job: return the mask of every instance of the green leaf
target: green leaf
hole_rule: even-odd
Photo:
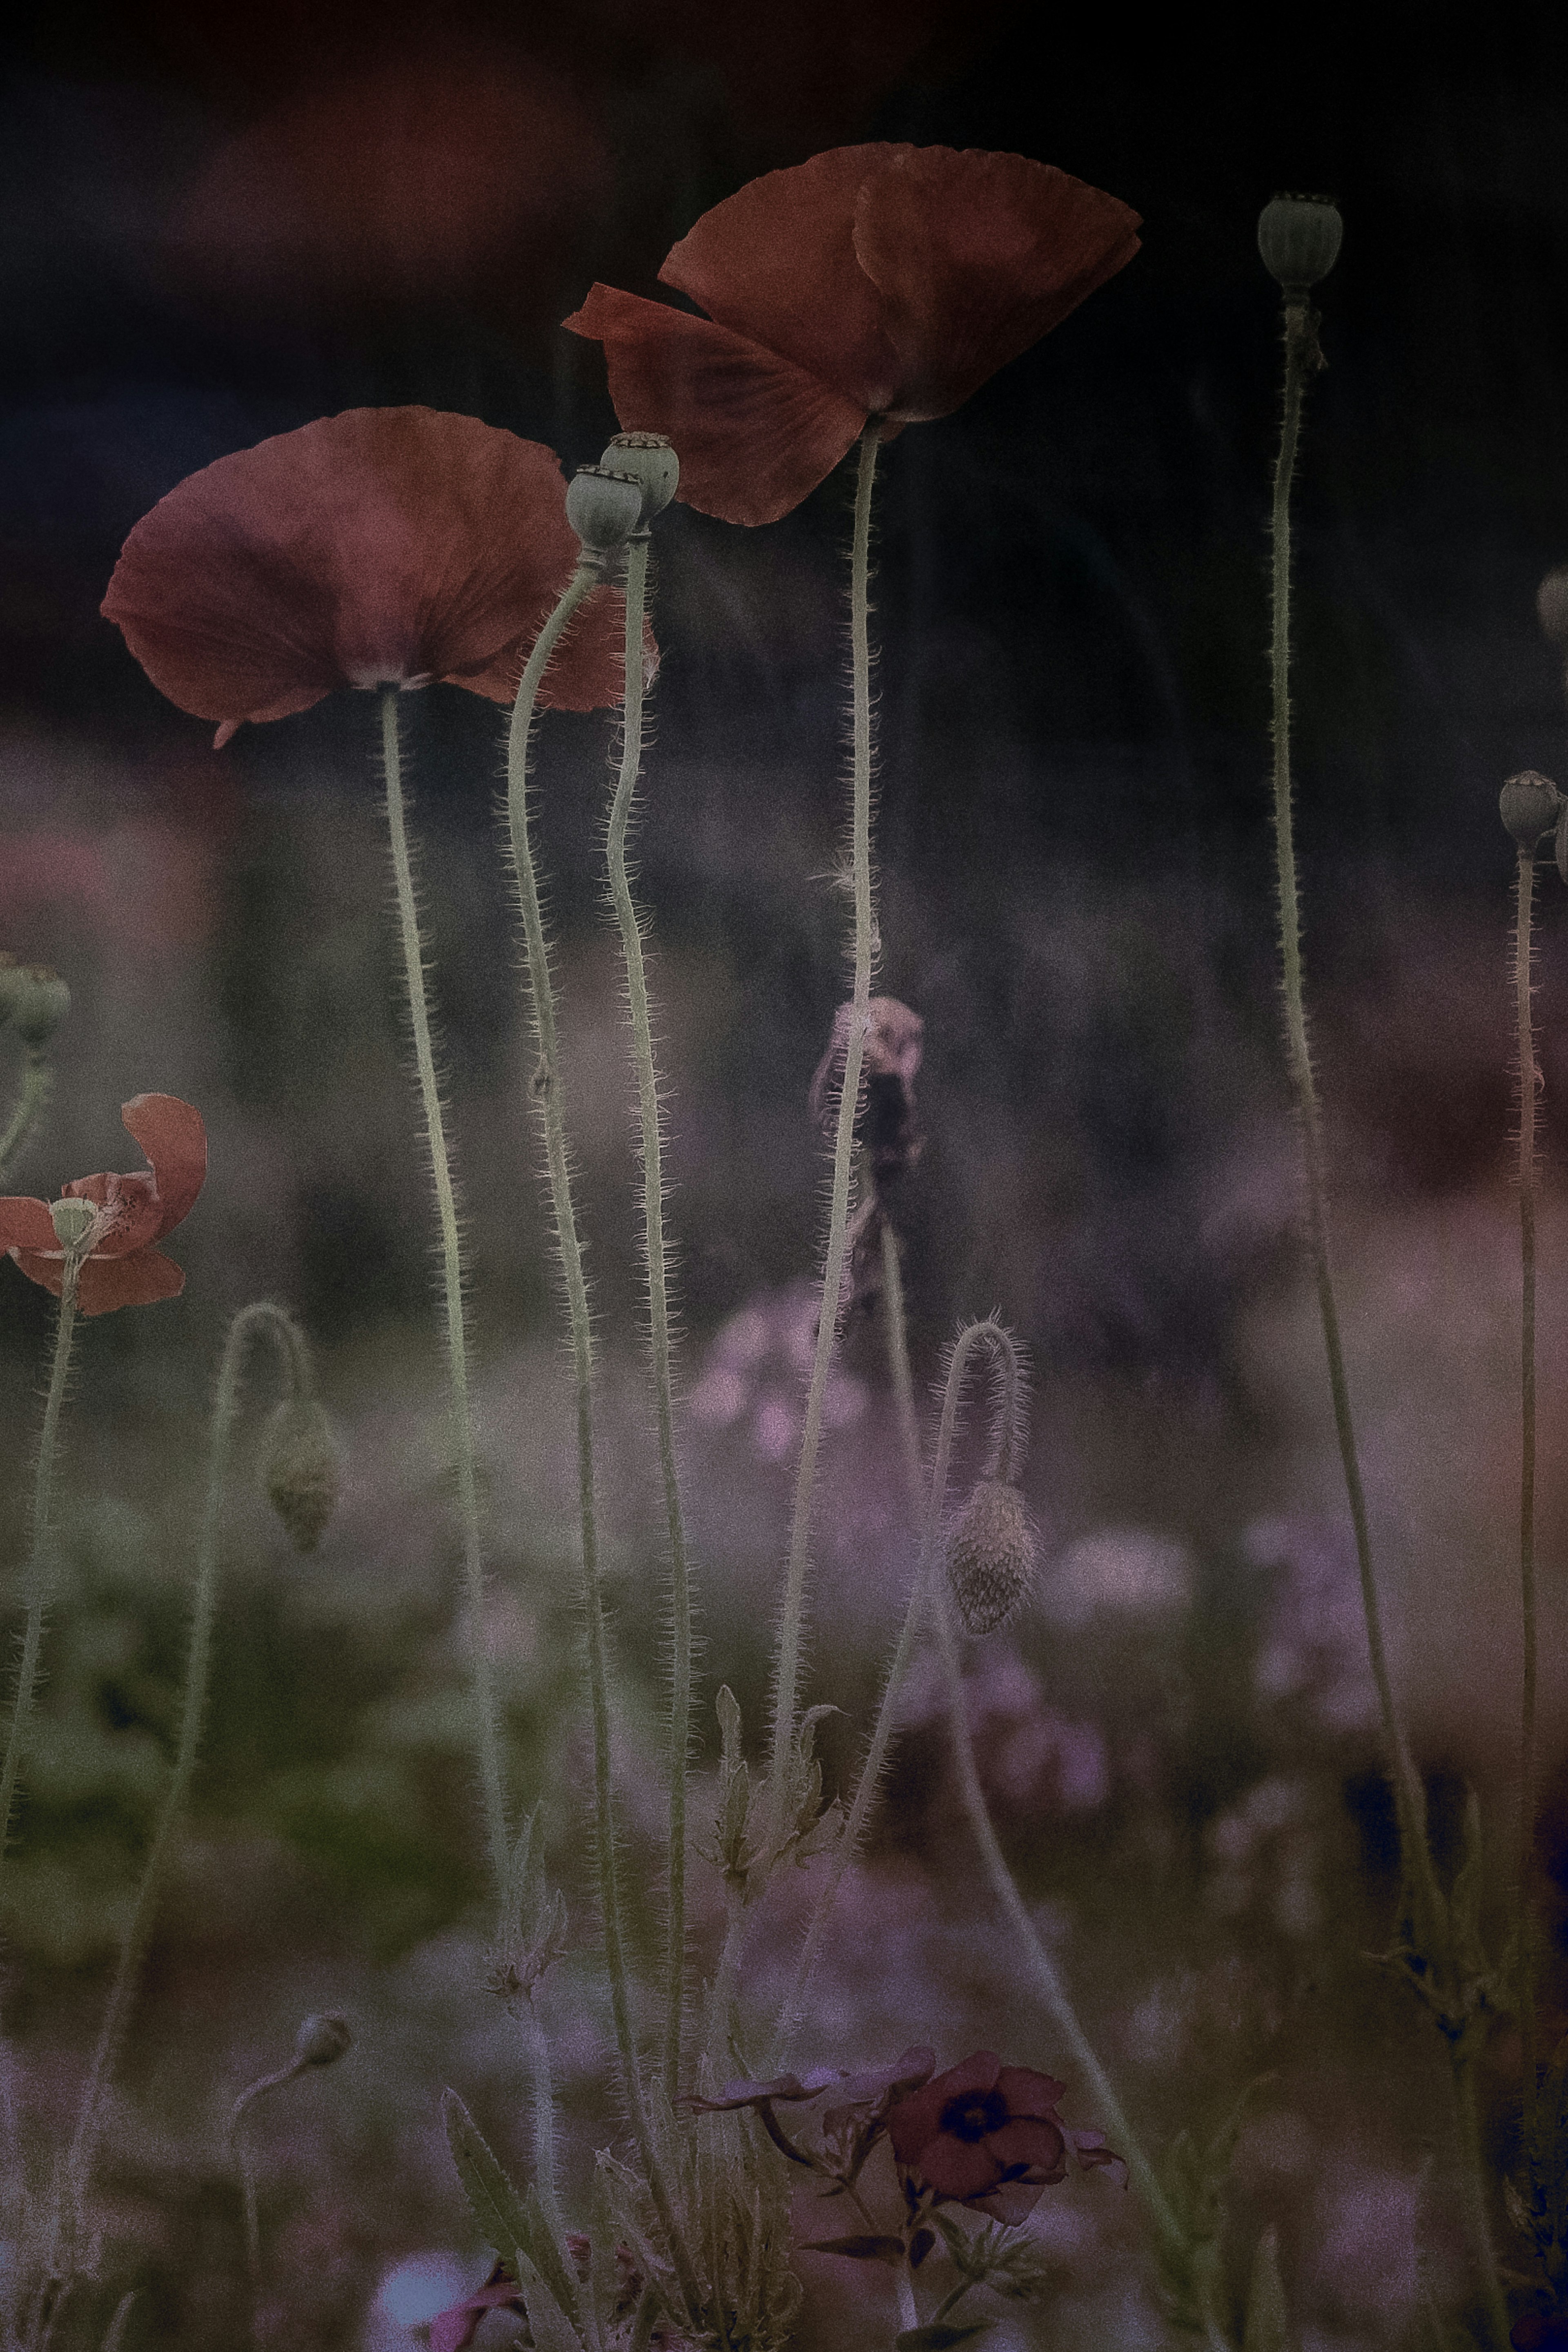
[[[526,2279],[522,2291],[529,2332],[538,2352],[583,2352],[582,2339],[577,2328],[568,2320],[556,2298],[535,2273]]]
[[[528,2243],[528,2233],[520,2201],[505,2171],[482,2136],[459,2095],[448,2087],[442,2099],[443,2118],[453,2158],[481,2232],[497,2252],[515,2264]]]
[[[1287,2304],[1279,2265],[1277,2230],[1270,2224],[1261,2234],[1254,2255],[1247,2303],[1242,2352],[1291,2352]]]
[[[904,2259],[904,2247],[902,2240],[896,2236],[870,2233],[860,2233],[817,2242],[806,2242],[799,2250],[831,2252],[853,2259],[883,2261],[900,2266]]]
[[[522,2241],[522,2249],[555,2300],[579,2332],[582,2324],[577,2284],[550,2231],[535,2188],[530,2186],[523,2203],[521,2219],[526,2234]]]
[[[968,2341],[985,2331],[990,2323],[983,2321],[970,2324],[935,2322],[900,2332],[894,2340],[894,2352],[949,2352],[949,2348]]]

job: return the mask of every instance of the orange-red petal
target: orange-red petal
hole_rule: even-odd
[[[623,429],[663,432],[673,442],[681,464],[680,498],[699,510],[733,522],[755,526],[778,520],[800,503],[838,464],[862,429],[867,411],[794,363],[724,326],[597,284],[567,327],[604,345],[612,397]]]
[[[0,1250],[13,1252],[20,1250],[35,1251],[57,1249],[59,1245],[47,1205],[41,1201],[13,1197],[0,1199]]]
[[[1007,362],[1031,346],[1134,256],[1139,216],[1118,200],[1054,168],[1017,155],[935,148],[901,150],[865,180],[857,201],[853,244],[861,267],[880,292],[882,326],[899,358],[900,387],[894,412],[907,421],[949,414]]]
[[[547,666],[538,697],[538,707],[586,712],[622,700],[624,679],[624,598],[606,586],[593,590],[574,614]],[[515,701],[520,677],[537,631],[521,639],[476,673],[448,679],[507,706]],[[650,686],[658,667],[658,650],[650,623],[643,621],[644,683]]]
[[[78,1280],[78,1303],[79,1312],[91,1317],[131,1305],[149,1304],[181,1294],[186,1279],[182,1269],[151,1245],[121,1257],[89,1256],[83,1264]],[[48,1286],[57,1293],[58,1284]]]
[[[142,1151],[152,1171],[157,1192],[160,1217],[156,1237],[161,1239],[187,1215],[204,1183],[208,1162],[207,1139],[204,1121],[193,1107],[178,1097],[158,1093],[144,1093],[122,1105],[122,1123]]]
[[[668,256],[658,275],[695,300],[720,324],[793,362],[868,414],[891,404],[901,375],[900,362],[883,329],[880,296],[857,258],[854,243],[857,199],[870,175],[909,151],[883,142],[829,150],[795,167],[776,171],[753,181],[705,214]]]
[[[572,571],[578,545],[565,517],[565,486],[553,452],[468,417],[411,407],[346,411],[216,461],[172,489],[131,533],[102,605],[159,688],[183,709],[233,728],[305,709],[336,687],[471,677],[531,632]]]

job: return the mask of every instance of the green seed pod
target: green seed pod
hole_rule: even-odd
[[[1563,800],[1555,784],[1537,772],[1525,771],[1508,780],[1500,793],[1500,814],[1504,826],[1522,852],[1534,853],[1543,835],[1556,824]]]
[[[1015,1486],[993,1479],[979,1481],[949,1538],[946,1564],[949,1587],[965,1630],[972,1635],[987,1634],[1005,1623],[1020,1607],[1033,1581],[1037,1565],[1036,1539],[1022,1496]]]
[[[1568,566],[1558,566],[1545,575],[1537,590],[1536,607],[1540,627],[1548,641],[1561,647],[1568,647]]]
[[[99,1213],[94,1203],[87,1199],[69,1197],[49,1203],[51,1221],[61,1247],[68,1251],[78,1248],[86,1242]]]
[[[1338,257],[1343,235],[1343,220],[1332,199],[1322,195],[1278,194],[1262,209],[1258,226],[1259,249],[1266,268],[1289,295],[1302,294],[1328,275]]]
[[[670,504],[677,489],[680,469],[677,456],[666,436],[651,433],[622,433],[613,437],[602,454],[600,466],[637,479],[643,488],[643,525],[647,526]]]
[[[300,2067],[324,2067],[337,2063],[352,2045],[353,2035],[347,2019],[340,2011],[311,2013],[301,2023],[297,2035],[294,2053],[294,2063]]]
[[[643,521],[643,491],[640,480],[631,473],[613,471],[601,466],[580,467],[567,491],[567,517],[584,548],[602,552],[620,547]]]
[[[0,971],[0,1006],[26,1045],[35,1047],[44,1045],[52,1035],[70,1011],[71,998],[68,985],[49,967],[43,965],[20,965],[10,960]]]
[[[296,1550],[305,1555],[314,1551],[337,1505],[341,1470],[339,1451],[326,1411],[316,1399],[298,1396],[285,1400],[274,1412],[264,1442],[262,1459],[266,1490]]]

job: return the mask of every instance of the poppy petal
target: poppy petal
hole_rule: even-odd
[[[183,1270],[154,1248],[145,1247],[122,1257],[89,1256],[79,1271],[78,1307],[82,1314],[92,1317],[127,1306],[147,1304],[180,1295],[186,1280]],[[58,1293],[58,1284],[50,1282],[47,1286]]]
[[[344,684],[364,687],[474,672],[531,629],[571,572],[578,545],[565,517],[565,484],[553,452],[467,417],[408,407],[346,411],[223,458],[179,484],[131,532],[102,606],[161,689],[183,709],[225,725],[289,715]]]
[[[15,1247],[9,1252],[14,1261],[27,1278],[38,1284],[57,1297],[61,1295],[63,1285],[63,1253],[57,1249],[47,1254]]]
[[[1057,2104],[1066,2093],[1066,2084],[1035,2070],[1019,2067],[1002,2067],[995,2086],[1006,2102],[1010,2116],[1043,2119],[1054,2125],[1060,2122],[1055,2111]]]
[[[893,411],[906,422],[948,415],[1003,365],[1030,347],[1129,260],[1138,249],[1138,215],[1118,200],[1054,168],[1017,155],[936,148],[897,150],[887,165],[868,177],[858,200],[853,243],[861,266],[881,291],[883,326],[900,360],[900,391]]]
[[[99,1213],[91,1238],[91,1255],[112,1257],[122,1255],[155,1242],[163,1229],[156,1185],[152,1175],[107,1173],[73,1181],[63,1187],[61,1198],[90,1201]]]
[[[204,1183],[208,1161],[206,1131],[201,1115],[189,1104],[167,1094],[141,1094],[121,1107],[122,1124],[142,1150],[155,1179],[161,1220],[155,1239],[168,1233],[188,1214]]]
[[[59,1245],[47,1204],[41,1201],[20,1198],[0,1198],[0,1250],[58,1251]]]
[[[868,414],[890,404],[904,370],[881,325],[881,297],[857,259],[853,237],[857,198],[869,175],[906,151],[884,142],[829,150],[795,167],[764,174],[708,211],[672,249],[658,275],[700,305],[718,323],[795,363]]]
[[[799,366],[725,327],[599,284],[566,327],[604,345],[612,398],[624,430],[656,430],[671,438],[681,462],[680,499],[701,511],[737,524],[758,525],[778,520],[797,506],[838,464],[862,430],[868,412]]]
[[[1064,2132],[1051,2122],[1024,2117],[1011,2118],[987,2135],[983,2144],[1002,2170],[1038,2182],[1054,2182],[1065,2178],[1067,2168],[1067,2144]]]
[[[581,711],[613,706],[622,700],[624,682],[624,598],[611,588],[596,588],[573,616],[546,667],[538,698],[538,707]],[[523,668],[537,634],[535,630],[474,673],[451,677],[446,680],[508,706],[515,701]],[[650,624],[643,622],[644,688],[651,686],[658,666],[658,650]]]
[[[961,2201],[989,2191],[998,2185],[1006,2168],[993,2154],[988,2139],[971,2143],[946,2134],[936,2137],[921,2150],[914,2168],[925,2183],[944,2197]]]
[[[943,2112],[953,2099],[975,2093],[986,2093],[995,2087],[1001,2066],[996,2053],[982,2050],[932,2080],[913,2097],[898,2102],[890,2111],[887,2124],[894,2157],[904,2166],[915,2164],[923,2147],[939,2135]]]

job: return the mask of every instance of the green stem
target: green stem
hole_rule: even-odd
[[[1517,1045],[1521,1087],[1519,1167],[1521,1288],[1520,1556],[1523,1655],[1516,1928],[1522,2043],[1522,2076],[1527,2125],[1535,2103],[1537,2069],[1536,2023],[1531,1966],[1532,1894],[1536,1806],[1537,1648],[1534,1498],[1536,1459],[1536,1240],[1535,1146],[1539,1070],[1535,1045],[1532,1000],[1534,850],[1520,847],[1518,857],[1515,954]]]
[[[612,1811],[610,1712],[603,1600],[598,1553],[594,1471],[591,1322],[569,1165],[554,985],[528,828],[528,796],[529,743],[538,688],[550,655],[575,610],[601,577],[596,568],[584,563],[575,573],[540,633],[523,672],[509,729],[507,801],[509,841],[524,928],[531,1014],[538,1059],[529,1090],[543,1129],[548,1176],[567,1305],[576,1395],[583,1617],[592,1728],[595,1854],[612,2011],[624,2095],[648,2185],[681,2290],[695,2323],[702,2300],[656,2150],[632,2021]]]
[[[59,1426],[68,1383],[82,1256],[66,1253],[51,1372],[39,1442],[32,1506],[29,1556],[24,1576],[26,1612],[11,1724],[0,1773],[0,1874],[9,1850],[13,1808],[36,1696],[46,1616],[53,1582],[55,1543],[52,1517],[57,1466]]]
[[[1428,1843],[1424,1791],[1400,1722],[1387,1662],[1332,1264],[1323,1137],[1305,1014],[1299,898],[1294,842],[1291,747],[1290,667],[1291,542],[1291,501],[1308,370],[1318,363],[1314,321],[1303,302],[1287,300],[1284,314],[1286,361],[1281,444],[1274,474],[1271,518],[1271,645],[1274,836],[1280,917],[1286,1055],[1302,1146],[1308,1228],[1338,1446],[1354,1532],[1370,1658],[1390,1759],[1405,1866],[1412,1875],[1419,1910],[1416,1930],[1425,1956],[1436,1962],[1445,1942],[1444,1914]]]
[[[17,1099],[0,1141],[0,1181],[3,1181],[52,1093],[52,1070],[42,1047],[28,1045],[25,1050],[23,1076]]]
[[[708,2057],[717,2084],[725,2081],[729,2063],[728,2025],[746,1923],[745,1890],[743,1882],[727,1875],[725,1880],[726,1929],[709,2001],[708,2032]]]
[[[1511,2337],[1506,2302],[1496,2264],[1487,2204],[1484,2166],[1475,2092],[1473,2056],[1457,2047],[1450,2046],[1450,2069],[1462,2162],[1460,2168],[1467,2218],[1475,2257],[1481,2277],[1487,2316],[1485,2352],[1504,2352]]]
[[[925,1484],[909,1350],[898,1239],[891,1221],[884,1214],[881,1238],[884,1322],[912,1529],[919,1530],[925,1515]]]
[[[463,1550],[475,1744],[491,1869],[497,1902],[506,1885],[509,1848],[501,1739],[485,1623],[486,1591],[470,1388],[462,1244],[424,982],[424,958],[405,818],[399,733],[398,688],[386,687],[380,700],[388,829],[417,1070],[438,1212],[452,1413],[452,1433]]]
[[[526,2019],[525,2030],[531,2081],[535,2185],[547,2227],[564,2259],[566,2232],[557,2189],[553,2074],[548,2036],[537,2008],[537,1988],[528,1993],[524,2005]]]
[[[643,681],[643,626],[648,550],[646,541],[632,541],[627,552],[624,690],[621,771],[610,816],[607,848],[612,896],[622,942],[638,1099],[645,1265],[657,1433],[670,1555],[672,1670],[669,1736],[669,1821],[665,1965],[666,2019],[663,2071],[666,2095],[673,2101],[680,2089],[686,1949],[685,1900],[686,1803],[692,1695],[692,1624],[690,1580],[674,1444],[667,1253],[663,1217],[664,1187],[660,1099],[640,921],[627,872],[627,839],[641,762]]]
[[[775,1833],[781,1832],[788,1781],[786,1763],[795,1734],[805,1591],[824,1398],[841,1307],[854,1130],[862,1065],[875,941],[871,837],[872,764],[868,580],[872,499],[881,420],[869,420],[860,445],[851,572],[853,994],[837,1124],[821,1310],[794,1492],[785,1590],[776,1640],[769,1780]]]
[[[79,2241],[85,2231],[85,2201],[99,2133],[102,2099],[115,2067],[143,1966],[165,1864],[187,1801],[204,1723],[219,1576],[222,1515],[246,1350],[252,1335],[265,1332],[274,1339],[286,1364],[291,1395],[309,1398],[314,1383],[308,1351],[300,1328],[284,1310],[269,1302],[257,1302],[239,1311],[231,1322],[221,1361],[209,1433],[207,1485],[197,1548],[192,1622],[175,1762],[155,1823],[98,2040],[80,2100],[66,2169]]]

